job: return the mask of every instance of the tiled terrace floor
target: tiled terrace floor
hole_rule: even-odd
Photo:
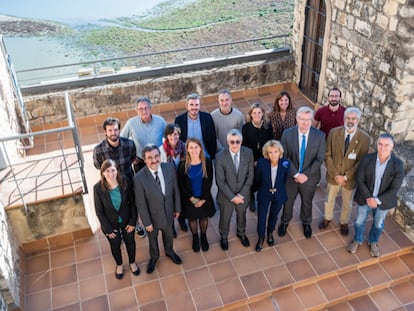
[[[323,180],[314,198],[313,228],[314,234],[310,240],[304,238],[298,218],[298,204],[296,204],[294,218],[288,228],[288,234],[283,238],[276,237],[276,246],[270,247],[266,246],[259,254],[253,249],[257,239],[255,231],[256,217],[254,213],[247,211],[247,235],[252,246],[244,248],[235,235],[235,224],[233,219],[228,251],[222,251],[219,245],[218,224],[218,212],[211,220],[208,231],[210,250],[206,252],[194,253],[191,248],[191,234],[182,232],[177,227],[178,237],[174,241],[175,250],[183,260],[183,265],[175,265],[167,258],[162,256],[153,274],[146,274],[146,266],[149,259],[147,239],[137,238],[136,259],[142,273],[138,276],[132,275],[125,264],[124,278],[118,281],[114,276],[115,264],[110,253],[108,242],[99,230],[92,238],[76,241],[68,247],[34,255],[25,259],[22,278],[25,292],[25,310],[143,310],[209,310],[232,306],[240,310],[294,310],[317,309],[338,297],[339,293],[355,294],[350,301],[340,301],[331,310],[414,310],[414,257],[411,251],[412,243],[399,229],[389,216],[386,221],[385,231],[380,241],[381,259],[370,259],[367,245],[363,245],[355,255],[349,253],[344,249],[352,237],[353,229],[351,225],[349,237],[341,237],[337,223],[322,233],[316,228],[322,216],[326,185]],[[103,136],[101,126],[104,116],[95,116],[78,120],[86,163],[86,172],[89,188],[98,180],[98,173],[92,164],[92,148]],[[260,101],[270,107],[279,87],[264,89],[235,97],[234,104],[245,113],[250,103]],[[359,289],[385,283],[405,276],[404,281],[361,296]],[[163,115],[170,123],[183,109],[183,103],[174,105],[179,109],[173,110],[160,106]],[[218,105],[212,100],[202,102],[202,107],[210,112]],[[297,91],[292,95],[297,104],[305,104],[306,100]],[[48,143],[36,147],[39,153],[53,147]],[[123,122],[134,113],[116,114]],[[403,256],[394,258],[389,255],[400,252]]]

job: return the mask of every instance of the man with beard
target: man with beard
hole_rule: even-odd
[[[213,118],[209,113],[200,111],[200,96],[195,93],[187,95],[186,107],[187,111],[176,117],[174,123],[179,125],[181,129],[180,139],[185,143],[189,137],[198,138],[202,144],[205,155],[211,159],[215,158],[217,147],[216,133]]]
[[[335,87],[330,89],[328,93],[328,104],[318,109],[315,114],[313,126],[319,129],[325,133],[325,138],[327,138],[330,130],[336,127],[344,125],[344,118],[345,106],[340,105],[341,101],[341,92],[339,88]]]
[[[324,211],[324,219],[319,225],[319,230],[325,230],[332,220],[336,197],[341,190],[342,204],[340,217],[339,221],[340,225],[340,233],[346,237],[348,234],[348,223],[356,186],[356,173],[360,162],[364,155],[368,152],[371,140],[368,134],[358,127],[361,116],[360,108],[350,107],[345,110],[344,117],[344,125],[331,130],[328,136],[325,158],[325,163],[327,171],[327,189],[328,193]]]
[[[100,169],[103,162],[108,159],[114,160],[119,166],[121,174],[127,178],[132,184],[132,180],[134,173],[132,166],[132,163],[137,160],[135,143],[128,138],[120,137],[120,127],[121,127],[119,119],[111,117],[107,117],[103,123],[103,127],[106,138],[93,148],[93,160],[95,168]],[[142,238],[146,236],[145,230],[139,225],[136,225],[136,231],[138,236]]]

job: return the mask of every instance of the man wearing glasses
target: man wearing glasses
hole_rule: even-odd
[[[296,118],[297,125],[284,131],[281,140],[285,153],[285,157],[291,161],[290,172],[286,185],[288,200],[283,209],[283,213],[280,225],[278,229],[279,236],[285,236],[289,222],[292,218],[295,199],[299,193],[301,200],[300,220],[302,221],[304,236],[309,239],[312,235],[311,223],[312,221],[312,202],[318,182],[319,182],[321,173],[320,168],[324,160],[326,144],[324,134],[319,130],[311,127],[313,120],[314,111],[310,107],[304,106],[297,110]]]
[[[248,247],[250,244],[245,232],[246,224],[246,211],[251,197],[250,190],[254,179],[253,154],[251,149],[240,145],[242,142],[242,133],[237,129],[231,129],[227,135],[227,143],[229,147],[219,152],[216,156],[216,163],[215,167],[216,181],[218,187],[217,202],[220,207],[219,231],[220,235],[220,245],[223,250],[228,250],[228,237],[231,218],[234,210],[236,210],[237,230],[237,236],[244,247]]]

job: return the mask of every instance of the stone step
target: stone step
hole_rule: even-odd
[[[370,258],[356,264],[290,284],[283,285],[276,289],[270,290],[226,306],[221,310],[272,310],[283,311],[322,310],[333,309],[340,306],[369,300],[379,292],[393,288],[405,283],[404,292],[408,288],[414,294],[414,248],[410,246],[378,258]],[[387,310],[383,309],[368,308],[356,309],[348,308],[343,309],[339,310]],[[412,301],[399,301],[401,305],[414,303],[414,295]]]

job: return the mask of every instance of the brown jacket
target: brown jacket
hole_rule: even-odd
[[[358,166],[363,156],[367,154],[371,143],[371,139],[367,133],[361,129],[358,128],[350,143],[347,151],[344,156],[345,126],[340,126],[331,130],[328,136],[325,157],[325,163],[327,171],[327,182],[331,184],[336,184],[335,180],[335,176],[340,175],[346,176],[347,182],[344,187],[348,189],[352,189],[356,187],[356,174]]]

